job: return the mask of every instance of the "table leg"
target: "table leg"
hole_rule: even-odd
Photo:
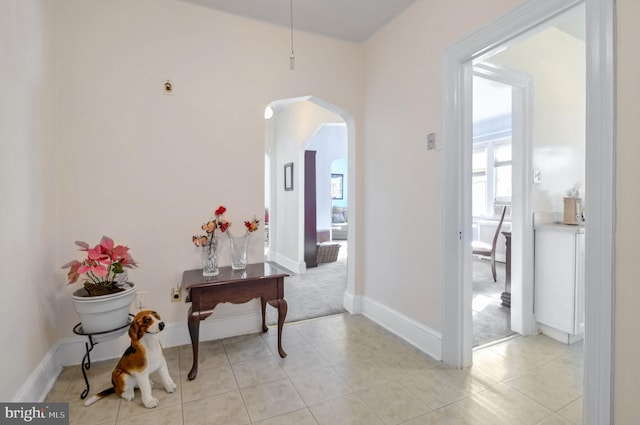
[[[193,380],[197,376],[198,370],[198,359],[199,337],[199,333],[200,319],[199,315],[193,313],[190,306],[188,313],[188,328],[191,340],[192,345],[193,361],[192,367],[188,375],[188,380]]]
[[[268,331],[268,327],[266,325],[266,306],[267,302],[265,298],[261,296],[260,301],[261,299],[262,319],[262,328],[263,332],[267,332]]]
[[[193,312],[190,306],[188,313],[188,327],[191,340],[192,344],[193,362],[192,368],[188,374],[188,379],[193,380],[197,376],[198,370],[198,359],[199,337],[199,333],[200,321],[204,320],[212,314],[212,311],[205,313],[197,312]]]
[[[277,300],[278,308],[278,351],[281,358],[286,358],[287,354],[282,348],[282,330],[288,309],[286,300],[282,299]]]

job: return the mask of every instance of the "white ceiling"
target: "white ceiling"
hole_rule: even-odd
[[[417,0],[293,0],[293,18],[294,28],[348,41],[360,43],[364,41],[399,14],[413,4]],[[290,0],[179,0],[230,13],[290,27],[291,23],[291,5]]]
[[[473,76],[473,122],[475,123],[487,119],[501,116],[511,114],[512,108],[512,87],[502,83],[484,78]]]

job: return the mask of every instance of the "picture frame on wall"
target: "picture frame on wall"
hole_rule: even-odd
[[[287,191],[293,191],[294,186],[293,183],[293,162],[291,162],[284,165],[284,190]]]
[[[331,191],[332,199],[337,200],[343,200],[343,174],[331,174]]]

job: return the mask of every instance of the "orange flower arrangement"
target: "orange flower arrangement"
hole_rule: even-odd
[[[251,221],[244,221],[245,229],[246,227],[246,232],[249,233],[256,231],[258,228],[260,220],[259,221],[256,217]]]
[[[224,206],[220,206],[214,211],[215,218],[201,225],[201,229],[207,234],[203,235],[194,235],[192,238],[194,245],[198,247],[209,245],[210,247],[213,242],[215,230],[220,229],[224,234],[232,223],[222,217],[227,210]]]
[[[224,206],[220,205],[215,211],[214,214],[215,218],[201,225],[201,228],[206,234],[196,235],[192,236],[192,241],[196,247],[211,246],[215,238],[214,235],[216,229],[219,229],[223,233],[227,232],[232,223],[224,218],[223,216],[227,210]],[[256,231],[259,226],[260,220],[255,217],[253,219],[244,221],[244,225],[246,230],[246,234]]]

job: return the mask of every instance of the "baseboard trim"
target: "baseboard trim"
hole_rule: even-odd
[[[254,310],[215,315],[200,323],[200,338],[201,342],[257,332],[261,330],[261,313],[259,309]],[[61,365],[64,366],[80,364],[85,353],[85,347],[86,337],[78,336],[61,340],[58,356]],[[91,353],[91,361],[97,361],[106,360],[120,357],[124,351],[130,344],[129,336],[125,334],[119,338],[101,343],[96,345]],[[158,335],[163,346],[167,348],[191,343],[186,321],[167,323],[165,329]]]
[[[584,334],[580,334],[576,335],[572,334],[547,326],[543,324],[538,324],[540,332],[549,337],[564,344],[570,345],[576,342],[580,341],[584,339]]]
[[[351,314],[361,314],[362,310],[362,303],[361,296],[355,296],[349,292],[345,292],[343,298],[343,307]]]
[[[39,402],[43,401],[45,397],[53,386],[63,367],[57,362],[56,353],[60,344],[56,343],[49,350],[38,365],[20,388],[12,400],[12,402]]]
[[[89,338],[82,336],[74,336],[61,339],[52,346],[13,398],[13,402],[41,402],[52,388],[63,367],[67,366],[80,365],[86,352],[85,345]],[[257,310],[230,313],[212,317],[200,323],[200,342],[233,336],[261,332],[261,313],[258,306]],[[91,362],[119,358],[131,342],[126,334],[115,339],[96,344],[90,354]],[[164,330],[159,336],[163,346],[167,348],[180,345],[191,344],[186,321],[167,323]]]
[[[262,318],[259,306],[257,310],[238,312],[212,317],[200,323],[200,342],[219,339],[240,335],[255,333],[261,331]],[[161,334],[161,341],[164,347],[171,347],[181,345],[190,344],[191,342],[186,321],[170,323]]]
[[[364,316],[377,323],[422,351],[439,361],[442,360],[442,338],[441,333],[434,330],[385,305],[367,297],[361,297],[362,313]]]
[[[276,253],[274,257],[276,263],[297,274],[304,273],[306,270],[306,264],[304,261],[300,262],[294,260],[288,257],[283,255],[280,253]]]

